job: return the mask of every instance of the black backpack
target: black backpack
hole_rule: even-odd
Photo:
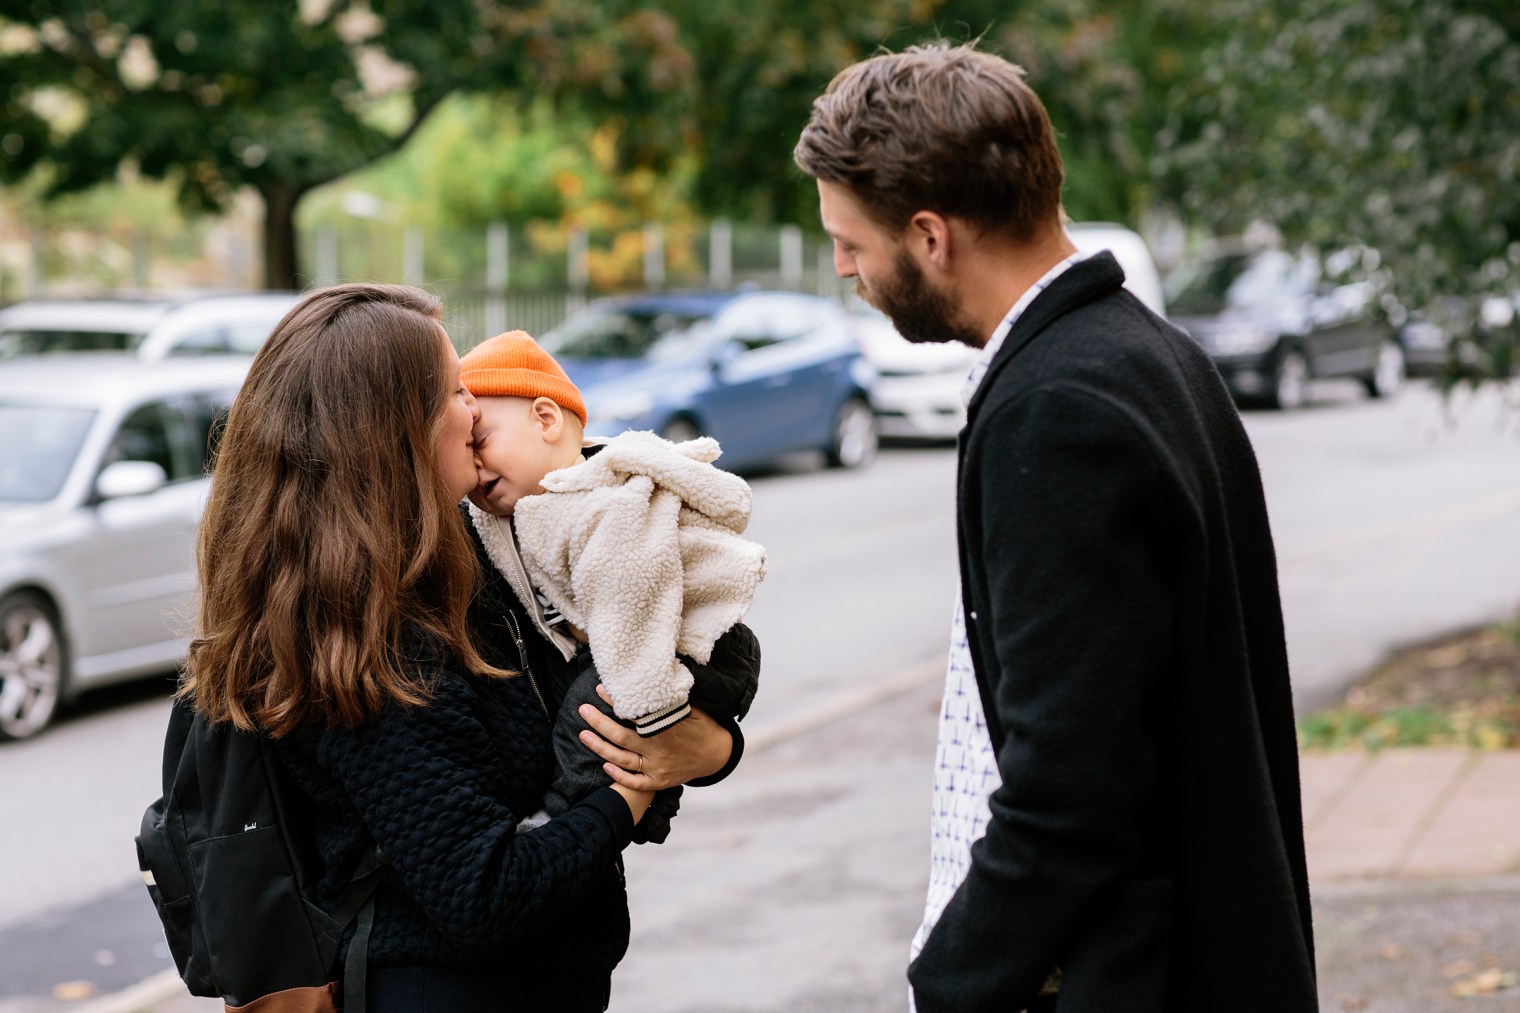
[[[312,901],[322,866],[311,831],[310,803],[295,785],[268,740],[226,724],[211,725],[185,701],[176,700],[170,717],[163,760],[163,796],[147,808],[136,841],[140,866],[181,978],[193,995],[222,998],[228,1007],[240,1007],[270,993],[310,988],[311,1009],[331,1008],[336,957],[346,927],[356,925],[343,974],[344,1013],[363,1013],[368,936],[373,919],[373,893],[384,863],[376,849],[367,854],[331,914]]]

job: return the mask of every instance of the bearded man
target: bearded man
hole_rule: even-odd
[[[835,267],[912,342],[959,341],[984,351],[966,382],[967,422],[958,442],[959,603],[954,623],[935,774],[930,891],[908,976],[919,1013],[1005,1013],[1023,1009],[1083,1013],[1296,1013],[1318,1009],[1294,722],[1273,547],[1257,464],[1238,415],[1216,370],[1198,346],[1127,293],[1113,255],[1081,256],[1064,232],[1061,162],[1046,111],[1016,66],[970,47],[937,43],[872,58],[843,70],[818,100],[793,155],[818,186],[822,222],[835,244]]]

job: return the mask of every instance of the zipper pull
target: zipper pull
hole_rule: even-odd
[[[528,680],[530,686],[544,714],[552,723],[553,719],[551,715],[528,662],[525,647],[518,622],[510,611],[506,611],[503,615],[512,631],[513,638],[518,650],[522,673]]]

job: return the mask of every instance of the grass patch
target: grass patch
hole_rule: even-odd
[[[1455,746],[1491,750],[1520,748],[1520,623],[1518,619],[1403,651],[1349,690],[1343,704],[1304,717],[1298,724],[1301,748],[1319,751],[1361,749],[1370,751],[1403,746]]]
[[[1307,716],[1299,723],[1299,738],[1302,749],[1324,751],[1356,748],[1374,752],[1384,748],[1414,746],[1461,746],[1492,750],[1520,747],[1520,725],[1514,713],[1519,704],[1511,700],[1498,714],[1480,714],[1469,708],[1442,711],[1424,707],[1395,709],[1380,713],[1341,707]]]

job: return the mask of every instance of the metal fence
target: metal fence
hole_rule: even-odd
[[[653,222],[635,230],[600,233],[575,227],[494,223],[478,230],[400,228],[373,222],[352,222],[317,230],[304,237],[302,259],[310,267],[314,286],[356,280],[390,281],[427,286],[443,298],[448,329],[462,349],[503,330],[519,328],[538,335],[560,323],[568,314],[598,296],[639,290],[752,287],[804,291],[842,299],[849,289],[834,273],[830,242],[806,235],[797,226],[761,227],[718,220],[704,230],[668,229]]]
[[[474,229],[416,227],[351,215],[300,233],[297,249],[306,285],[321,286],[347,281],[398,282],[425,286],[443,298],[449,330],[463,348],[504,329],[521,328],[537,335],[561,322],[569,312],[601,295],[638,290],[749,287],[797,290],[843,299],[849,287],[834,275],[830,242],[795,225],[763,226],[719,220],[699,226],[649,223],[632,230],[596,230],[546,222],[484,224]],[[125,289],[256,288],[257,222],[204,220],[189,231],[170,235],[98,233],[31,226],[0,228],[0,305],[35,296],[80,296]]]

